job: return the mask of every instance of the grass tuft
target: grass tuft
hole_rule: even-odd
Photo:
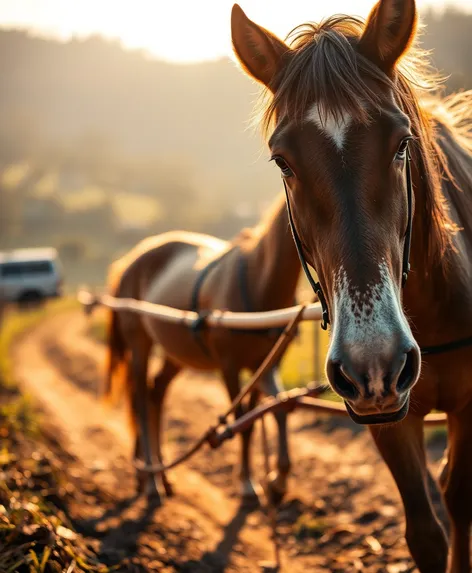
[[[330,525],[325,519],[306,514],[302,514],[297,520],[293,529],[295,535],[298,540],[313,538],[317,539],[322,537]]]
[[[3,321],[0,325],[0,383],[3,390],[15,390],[16,386],[11,355],[11,349],[12,345],[20,336],[25,334],[29,329],[39,324],[41,320],[56,313],[73,309],[78,308],[79,304],[74,297],[67,297],[48,302],[36,309],[32,310],[6,309]]]
[[[12,346],[25,332],[53,314],[73,309],[79,305],[73,298],[56,300],[36,310],[24,311],[8,310],[5,315],[0,334],[0,538],[0,573],[51,573],[87,571],[93,573],[107,573],[118,567],[112,569],[102,563],[84,539],[74,531],[66,512],[68,498],[71,494],[71,485],[67,475],[67,468],[42,439],[39,430],[39,420],[31,397],[22,394],[14,378],[14,367],[11,356]]]

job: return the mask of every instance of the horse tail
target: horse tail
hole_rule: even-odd
[[[126,343],[120,328],[119,317],[118,312],[111,310],[107,310],[106,340],[107,348],[104,382],[102,389],[102,398],[106,403],[115,405],[121,397],[124,388],[127,383],[128,373],[129,368],[128,361],[128,355]],[[108,288],[110,293],[115,296],[119,296],[119,289],[122,277],[122,273],[118,272],[118,265],[116,261],[111,266],[109,270],[108,283]]]
[[[137,418],[133,406],[135,389],[131,369],[131,351],[127,347],[121,332],[118,317],[117,311],[109,311],[108,324],[108,348],[102,398],[107,405],[112,406],[116,406],[122,397],[124,397],[128,425],[132,436],[136,436],[137,424]]]
[[[104,401],[110,404],[116,404],[121,396],[127,380],[128,370],[127,352],[126,345],[120,330],[118,312],[109,309],[107,320],[107,351],[104,382],[102,390],[102,397]]]
[[[132,375],[131,356],[131,351],[123,334],[118,311],[108,310],[107,323],[107,350],[101,398],[108,406],[116,406],[120,400],[124,398],[129,427],[132,435],[136,434],[137,425],[136,416],[133,407],[135,389]],[[124,269],[119,260],[111,266],[108,281],[109,292],[116,296],[120,296],[119,291],[123,281]]]

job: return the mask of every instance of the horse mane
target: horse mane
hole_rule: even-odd
[[[462,213],[461,222],[468,232],[472,234],[472,130],[472,90],[454,94],[442,99],[435,98],[425,102],[424,107],[425,113],[429,113],[431,122],[435,127],[437,152],[441,159],[442,188],[456,211]]]
[[[410,119],[414,138],[413,154],[415,166],[425,184],[425,196],[422,219],[424,227],[422,239],[428,258],[442,265],[444,254],[452,244],[452,235],[456,229],[450,219],[441,189],[444,174],[460,188],[472,185],[471,176],[465,173],[454,178],[449,167],[451,156],[450,150],[441,139],[437,138],[436,128],[442,125],[447,127],[457,141],[469,154],[472,150],[471,115],[472,93],[458,94],[448,99],[441,99],[440,95],[443,79],[430,67],[429,54],[414,44],[402,58],[396,69],[395,77],[391,80],[374,64],[358,52],[356,48],[365,26],[364,19],[342,15],[336,15],[317,24],[312,23],[302,24],[289,33],[287,40],[292,49],[287,56],[287,64],[275,79],[271,91],[265,90],[258,110],[262,115],[262,125],[266,138],[277,117],[283,117],[292,122],[302,123],[310,105],[317,102],[322,122],[332,117],[336,122],[346,111],[355,121],[368,124],[374,111],[381,109],[379,97],[371,88],[372,83],[391,88],[400,106]],[[426,97],[430,103],[424,103]]]

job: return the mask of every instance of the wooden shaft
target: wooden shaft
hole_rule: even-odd
[[[150,302],[126,298],[117,298],[107,295],[95,296],[84,290],[78,292],[78,299],[87,311],[99,305],[115,310],[130,311],[168,322],[177,323],[190,327],[200,318],[199,314],[193,311],[182,310]],[[292,321],[302,309],[302,305],[288,308],[263,312],[247,312],[239,313],[228,311],[212,310],[205,318],[205,324],[212,327],[220,327],[236,329],[259,329],[283,327]],[[321,306],[318,302],[305,306],[300,320],[313,320],[317,321],[321,319]]]

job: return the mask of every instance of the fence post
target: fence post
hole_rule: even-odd
[[[313,327],[314,329],[313,333],[314,359],[314,379],[316,383],[321,383],[321,376],[320,353],[320,329],[318,323],[313,323]]]

